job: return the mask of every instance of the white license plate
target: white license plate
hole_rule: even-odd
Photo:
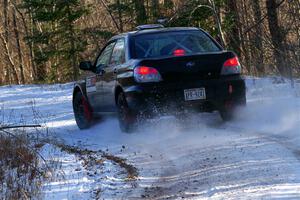
[[[197,88],[193,89],[185,89],[184,92],[185,101],[197,100],[206,99],[206,95],[205,88]]]

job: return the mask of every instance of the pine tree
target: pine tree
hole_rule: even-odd
[[[84,38],[81,37],[80,32],[74,25],[77,20],[82,16],[87,13],[87,10],[81,5],[79,0],[70,0],[66,1],[62,0],[24,0],[22,6],[24,8],[30,11],[34,22],[33,25],[33,31],[32,36],[28,38],[28,42],[32,42],[35,44],[34,48],[35,60],[38,70],[37,71],[40,82],[47,79],[50,81],[58,81],[75,80],[78,78],[79,72],[77,65],[79,52],[83,51],[85,45]]]

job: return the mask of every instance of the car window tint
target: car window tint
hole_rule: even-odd
[[[179,49],[184,51],[185,55],[207,52],[216,52],[221,50],[204,32],[200,31],[183,31],[179,32],[172,32],[144,34],[136,36],[134,40],[135,48],[135,58],[150,58],[164,56],[172,56],[175,50]]]
[[[115,42],[110,43],[107,47],[106,45],[106,47],[102,52],[100,56],[98,58],[96,64],[97,68],[100,65],[108,65],[108,63],[110,59],[113,48],[115,44]]]
[[[124,46],[125,48],[125,43],[124,39],[119,39],[116,43],[116,45],[114,47],[111,58],[110,63],[110,64],[115,65],[121,64],[125,62],[125,51]]]

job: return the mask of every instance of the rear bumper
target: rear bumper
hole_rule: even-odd
[[[129,106],[132,110],[139,112],[151,114],[162,113],[170,113],[187,110],[201,111],[205,111],[209,112],[215,110],[221,109],[226,103],[235,104],[245,104],[246,102],[245,81],[239,76],[237,77],[225,77],[221,79],[213,80],[204,80],[188,82],[167,83],[151,84],[143,84],[129,87],[125,91],[126,98]],[[201,100],[185,101],[184,96],[184,89],[201,88],[205,87],[206,95],[206,100]]]

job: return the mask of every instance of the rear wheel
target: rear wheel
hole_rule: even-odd
[[[90,108],[89,104],[84,96],[83,96],[81,92],[77,92],[74,96],[73,103],[73,109],[75,117],[76,122],[79,129],[85,129],[89,128],[93,119],[93,115],[91,107]]]
[[[124,93],[120,93],[118,96],[117,102],[118,112],[118,116],[120,129],[124,132],[128,133],[133,132],[137,125],[138,118],[136,113],[129,108],[125,97]]]
[[[220,115],[223,121],[231,121],[234,117],[234,109],[232,108],[224,108],[219,111],[220,113]]]
[[[236,108],[242,108],[246,106],[246,98],[242,98],[234,101],[230,101],[226,102],[225,103],[219,111],[220,115],[224,122],[225,121],[230,121],[234,119],[235,117],[236,112],[238,109]]]

